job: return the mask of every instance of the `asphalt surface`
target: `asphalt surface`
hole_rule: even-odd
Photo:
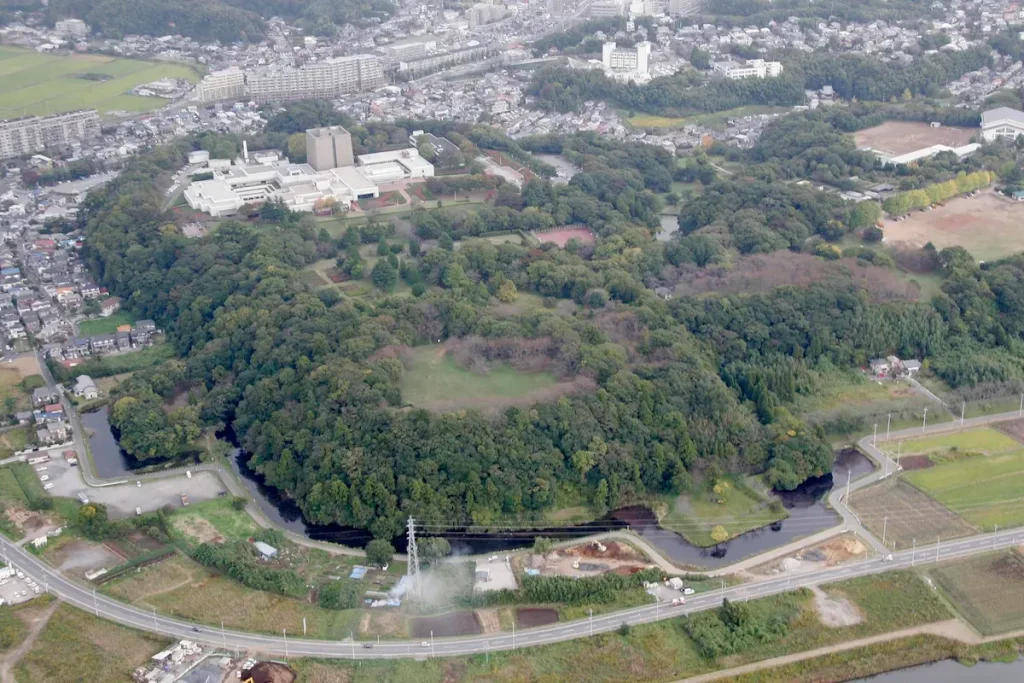
[[[945,561],[1014,546],[1024,539],[1024,530],[1012,530],[894,553],[891,561],[873,559],[788,578],[780,578],[691,596],[684,605],[655,604],[513,633],[504,632],[480,636],[426,640],[377,642],[330,641],[255,634],[213,628],[163,616],[121,603],[70,581],[10,541],[0,538],[0,546],[5,558],[34,579],[50,593],[74,606],[115,622],[175,639],[188,639],[216,647],[239,650],[254,650],[266,655],[303,656],[323,658],[382,659],[465,655],[549,644],[617,630],[623,623],[633,625],[652,622],[717,607],[724,597],[734,601],[742,601],[807,587],[939,561]]]

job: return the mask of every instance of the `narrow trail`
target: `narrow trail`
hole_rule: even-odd
[[[977,645],[1021,636],[1024,631],[1017,631],[989,637],[981,637],[959,619],[950,619],[845,642],[829,646],[778,657],[675,681],[675,683],[699,683],[727,679],[746,674],[782,666],[819,657],[890,641],[920,635],[933,635],[969,645]]]
[[[26,653],[31,649],[40,633],[61,603],[55,599],[50,606],[35,620],[27,637],[18,647],[5,655],[0,662],[0,683],[17,683],[13,672],[14,668]]]

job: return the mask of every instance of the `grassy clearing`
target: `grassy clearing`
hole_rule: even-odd
[[[101,55],[75,54],[42,54],[29,50],[4,46],[0,50],[0,113],[5,119],[29,115],[44,115],[92,107],[103,113],[118,110],[137,112],[149,111],[168,104],[170,100],[126,94],[135,86],[164,78],[186,79],[194,83],[200,78],[195,70],[185,65],[114,58]],[[80,78],[86,73],[107,75],[109,80],[98,81]]]
[[[679,533],[692,543],[704,547],[717,545],[711,535],[712,529],[719,525],[723,526],[731,538],[751,530],[763,527],[786,517],[788,513],[780,506],[772,510],[768,498],[757,493],[752,487],[753,482],[745,482],[732,478],[724,478],[718,484],[720,493],[709,491],[667,499],[668,512],[659,518],[661,526]]]
[[[215,574],[187,558],[179,555],[103,585],[104,592],[137,605],[178,617],[217,626],[223,621],[225,626],[265,633],[280,633],[283,628],[292,633],[301,633],[305,616],[310,638],[341,639],[358,629],[358,610],[332,611],[308,603],[264,592],[251,590],[232,580]]]
[[[953,511],[904,481],[892,477],[879,483],[855,492],[851,495],[851,506],[866,527],[881,539],[884,530],[887,545],[898,550],[911,547],[915,541],[921,544],[933,542],[936,538],[951,539],[975,534],[978,530]]]
[[[176,357],[175,350],[171,344],[164,342],[159,342],[150,347],[129,352],[95,358],[75,368],[70,372],[66,373],[55,372],[59,382],[65,374],[70,378],[83,374],[87,374],[95,379],[108,376],[124,374],[154,366]]]
[[[90,336],[100,334],[108,334],[116,332],[118,327],[124,325],[133,325],[137,319],[129,312],[121,310],[108,317],[82,321],[79,325],[79,328],[82,336]]]
[[[724,129],[729,119],[739,118],[747,116],[788,112],[787,107],[776,107],[764,105],[748,105],[720,112],[700,114],[684,117],[667,117],[645,114],[640,114],[629,117],[628,122],[635,128],[680,128],[687,125],[696,126],[704,126],[719,129]]]
[[[992,455],[1022,450],[1022,445],[1009,436],[992,428],[986,427],[938,435],[902,440],[901,455],[929,454],[953,450]],[[894,454],[897,450],[896,442],[887,444],[885,449]]]
[[[0,405],[6,413],[6,404],[10,398],[14,407],[11,413],[28,410],[31,406],[29,395],[23,390],[20,384],[24,376],[18,368],[8,365],[0,367]]]
[[[547,389],[556,385],[558,379],[551,373],[521,373],[507,366],[494,367],[485,375],[478,374],[456,365],[455,361],[444,352],[443,347],[436,345],[427,345],[412,350],[412,362],[403,375],[400,386],[404,400],[414,406],[429,408],[448,402],[485,403],[494,399],[513,399],[523,397],[535,391]]]
[[[991,635],[1024,628],[1024,558],[1015,549],[965,559],[937,567],[929,572],[955,608],[962,615],[982,634]]]
[[[195,543],[212,540],[211,533],[223,539],[230,540],[248,538],[260,529],[245,510],[237,510],[233,507],[231,499],[226,497],[191,504],[188,508],[179,508],[175,510],[170,519],[172,527],[180,534],[180,538],[187,543]]]
[[[111,681],[130,680],[132,671],[166,646],[166,641],[111,623],[62,604],[48,622],[31,648],[16,667],[15,675],[18,682],[77,683],[84,681]]]

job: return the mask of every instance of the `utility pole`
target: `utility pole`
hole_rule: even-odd
[[[152,610],[154,629],[157,632],[159,632],[155,607]]]
[[[415,590],[417,597],[421,597],[420,588],[421,583],[420,578],[420,571],[417,547],[415,533],[415,520],[410,516],[408,520],[408,549],[407,547],[408,560],[407,573],[412,584],[411,589]]]
[[[303,636],[306,637],[307,633],[307,624],[306,617],[303,617]]]
[[[593,610],[591,607],[589,610],[590,636],[593,637],[594,634],[593,629]]]
[[[887,514],[884,518],[883,524],[883,528],[882,545],[884,546],[886,545],[885,540],[886,540],[887,522]]]
[[[433,658],[435,657],[434,642],[434,635],[432,630],[430,631],[431,641],[431,657]]]
[[[898,441],[898,449],[896,462],[897,470],[899,470],[899,464],[901,452],[902,442],[901,440],[899,443]]]
[[[355,659],[354,648],[354,633],[350,632],[350,639],[351,655],[351,659],[354,660]]]
[[[925,433],[926,428],[927,414],[927,408],[928,407],[924,408],[923,419],[922,433]]]
[[[876,444],[877,440],[877,428],[878,426],[876,422],[874,425],[873,439],[872,443],[873,447]]]
[[[512,629],[512,642],[513,650],[517,649],[516,648],[515,631],[515,619],[513,616]]]
[[[890,412],[887,416],[886,439],[888,441],[890,437],[891,418],[891,414]]]
[[[998,533],[998,525],[995,525],[993,541],[993,549],[995,549],[997,540],[996,537]]]
[[[1024,416],[1024,393],[1022,393],[1021,396],[1019,415],[1019,417]]]
[[[285,654],[287,660],[289,658],[287,639],[286,629],[282,629],[284,640]]]
[[[936,552],[936,556],[935,558],[937,563],[939,560],[939,552],[941,540],[941,538],[937,536]]]
[[[912,552],[912,566],[915,566],[916,562],[916,538],[913,539]]]
[[[96,616],[99,616],[98,607],[97,597],[96,593],[96,589],[94,587],[93,591],[94,605],[94,609]]]
[[[961,427],[962,427],[964,423],[965,411],[966,402],[964,401],[962,402],[961,421]]]
[[[845,503],[848,509],[849,508],[850,496],[850,490],[852,470],[848,470],[847,493],[846,491]]]

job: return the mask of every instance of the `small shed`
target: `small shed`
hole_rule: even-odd
[[[278,550],[268,544],[256,540],[253,544],[263,560],[270,560],[278,554]]]

